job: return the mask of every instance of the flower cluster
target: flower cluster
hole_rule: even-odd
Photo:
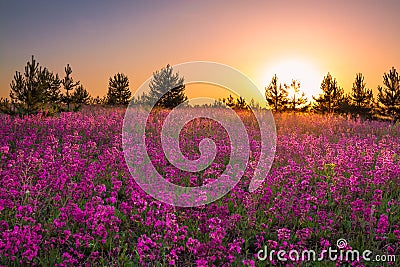
[[[323,249],[333,245],[339,237],[348,240],[352,248],[367,248],[377,253],[388,247],[392,250],[400,245],[400,126],[379,122],[351,121],[345,118],[314,115],[295,115],[279,114],[275,116],[278,138],[274,163],[262,186],[253,193],[248,192],[249,181],[260,154],[260,134],[253,117],[243,110],[239,115],[248,129],[243,135],[250,136],[251,155],[244,176],[227,195],[213,203],[193,208],[177,208],[155,200],[140,188],[132,175],[147,175],[138,173],[130,174],[124,158],[121,136],[124,110],[117,108],[98,108],[46,118],[37,116],[18,118],[0,115],[0,265],[9,266],[29,265],[62,266],[243,266],[258,266],[256,252],[267,244],[269,249]],[[205,138],[214,139],[217,150],[215,160],[203,172],[195,173],[180,170],[169,163],[160,147],[160,132],[161,124],[167,113],[160,111],[148,119],[146,144],[154,166],[171,182],[187,186],[196,186],[213,182],[225,169],[231,150],[228,133],[216,122],[200,119],[187,124],[180,136],[181,152],[190,159],[199,158],[198,144]],[[268,265],[291,266],[303,263],[270,261]]]

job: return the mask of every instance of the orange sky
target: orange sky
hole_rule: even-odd
[[[260,88],[264,88],[272,77],[266,77],[266,73],[283,60],[292,58],[309,63],[322,74],[314,79],[320,81],[329,70],[346,92],[350,90],[356,73],[363,72],[368,87],[376,91],[377,84],[382,84],[382,75],[393,66],[400,69],[399,1],[248,1],[174,1],[122,1],[117,4],[110,1],[88,1],[58,4],[42,1],[22,4],[17,1],[1,1],[0,6],[0,34],[2,38],[0,45],[0,97],[9,95],[9,85],[16,70],[23,71],[25,64],[33,53],[41,64],[62,75],[64,67],[68,62],[72,67],[74,78],[80,80],[93,96],[106,95],[108,78],[118,72],[124,72],[130,79],[133,92],[155,71],[168,64],[172,65],[190,61],[214,61],[232,66],[249,76]]]

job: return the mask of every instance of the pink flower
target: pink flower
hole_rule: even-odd
[[[199,267],[208,267],[208,261],[204,259],[199,259],[197,260],[196,261],[196,266]]]
[[[282,228],[277,230],[278,234],[278,239],[281,240],[289,240],[290,238],[290,236],[291,230],[286,228]]]
[[[388,218],[389,217],[385,214],[381,214],[380,218],[379,219],[376,232],[380,234],[384,234],[387,233],[389,225]]]
[[[9,152],[9,146],[3,146],[1,147],[0,148],[0,153],[3,154],[8,154]]]

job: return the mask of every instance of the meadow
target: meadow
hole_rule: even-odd
[[[240,115],[247,124],[253,153],[243,179],[224,197],[210,204],[189,208],[181,208],[168,205],[152,198],[139,187],[128,170],[124,157],[121,132],[125,109],[121,108],[91,108],[76,112],[65,112],[53,117],[38,115],[22,118],[0,114],[0,266],[257,266],[399,266],[400,254],[400,126],[385,122],[352,120],[344,117],[307,114],[274,114],[277,131],[277,146],[273,165],[262,186],[252,193],[247,191],[252,171],[252,160],[257,160],[259,136],[251,117],[244,110]],[[160,172],[173,182],[194,186],[215,179],[222,171],[230,150],[224,130],[200,120],[188,126],[181,139],[183,152],[189,158],[197,158],[199,151],[195,148],[203,137],[214,137],[218,148],[216,161],[198,176],[176,172],[171,169],[157,143],[161,119],[154,113],[149,129],[148,145]],[[275,257],[273,261],[256,259],[257,252],[267,245],[269,250],[297,250],[312,249],[319,251],[336,246],[337,239],[345,239],[349,243],[343,249],[371,250],[376,255],[397,255],[396,262],[335,261],[279,260]]]

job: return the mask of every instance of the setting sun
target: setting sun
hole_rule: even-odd
[[[320,92],[320,84],[324,75],[322,71],[318,70],[314,65],[309,62],[305,60],[295,59],[288,59],[279,61],[275,64],[273,64],[269,67],[266,70],[262,75],[263,83],[266,87],[269,84],[274,74],[276,74],[278,78],[278,83],[290,85],[293,79],[297,80],[300,84],[300,93],[303,92],[305,93],[308,100],[312,100],[312,96],[317,96]],[[293,90],[289,88],[289,95],[293,95]]]

